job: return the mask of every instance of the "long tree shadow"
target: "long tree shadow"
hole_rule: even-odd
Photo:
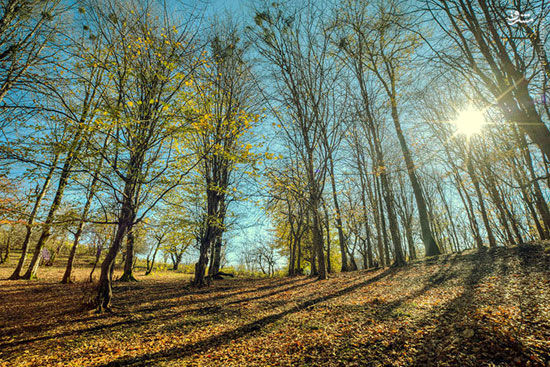
[[[482,280],[494,274],[498,264],[497,260],[502,260],[503,248],[488,250],[482,250],[470,255],[473,261],[473,265],[469,274],[464,283],[464,290],[460,295],[443,305],[437,315],[430,315],[414,327],[419,328],[430,326],[436,326],[433,330],[423,336],[420,349],[416,354],[411,365],[416,366],[431,366],[443,363],[450,365],[475,366],[481,365],[479,359],[479,354],[484,348],[484,340],[471,317],[472,312],[476,307],[476,291]],[[494,362],[500,363],[504,361],[495,360]],[[513,362],[513,358],[507,362]]]
[[[355,365],[357,360],[369,361],[368,365],[417,366],[436,366],[440,365],[436,351],[430,354],[426,351],[433,345],[434,341],[437,337],[446,342],[436,341],[439,345],[444,345],[449,342],[449,335],[432,332],[421,338],[421,347],[427,347],[416,354],[411,354],[417,347],[413,342],[415,333],[425,327],[430,327],[441,322],[454,312],[456,307],[463,307],[463,302],[467,302],[475,291],[476,285],[493,270],[488,263],[488,256],[486,251],[465,256],[472,267],[466,279],[467,288],[465,292],[446,306],[441,318],[436,318],[433,310],[429,310],[423,319],[402,328],[398,328],[390,334],[382,334],[357,347],[352,347],[346,342],[340,342],[340,346],[335,350],[331,350],[331,355],[337,355],[340,361],[339,365],[344,366],[348,364]],[[374,312],[368,312],[368,318],[373,317],[378,320],[377,324],[389,321],[393,311],[404,303],[417,297],[433,288],[437,287],[459,275],[460,266],[456,264],[459,259],[462,263],[463,256],[460,255],[442,260],[448,266],[443,266],[434,274],[429,277],[422,288],[393,302],[376,305]],[[407,358],[414,357],[418,360],[398,359],[392,360],[392,356],[396,357],[404,354],[407,353]],[[445,364],[445,365],[464,366],[464,363]],[[353,334],[348,337],[354,339]],[[319,351],[319,352],[322,356],[324,351]]]
[[[214,292],[231,290],[242,285],[242,278],[238,283],[232,284],[233,280],[228,281],[231,286],[221,285],[203,289],[198,289],[178,284],[174,286],[172,282],[168,283],[139,285],[120,285],[114,289],[115,294],[124,292],[122,297],[115,299],[118,305],[133,306],[136,302],[136,297],[132,292],[137,289],[141,290],[141,296],[138,300],[145,299],[150,302],[166,299],[175,299],[188,296],[209,294]],[[35,334],[45,330],[49,330],[53,327],[57,328],[64,325],[110,318],[113,315],[91,315],[75,318],[71,316],[82,311],[81,307],[76,304],[64,310],[58,310],[49,303],[45,303],[39,296],[36,303],[37,309],[30,311],[29,307],[33,305],[25,304],[25,316],[30,312],[41,315],[48,314],[50,322],[35,324],[23,325],[16,324],[11,327],[4,325],[0,330],[0,336],[5,335],[11,336],[15,333],[19,335],[31,332]],[[238,291],[226,294],[220,294],[212,297],[181,301],[176,301],[166,304],[143,307],[131,310],[135,313],[144,313],[163,310],[174,307],[213,302],[243,294],[273,289],[300,281],[302,278],[286,279],[285,280],[263,286]],[[0,344],[0,348],[12,347],[38,341],[70,336],[82,333],[97,331],[109,327],[109,324],[46,336],[27,338]],[[113,326],[139,324],[139,321],[130,320],[112,324]],[[74,287],[74,285],[51,284],[58,290],[66,291],[68,287]],[[94,292],[93,286],[87,284],[78,291],[86,292]],[[175,291],[166,296],[166,290]],[[54,297],[52,302],[58,303],[59,299]],[[156,294],[165,295],[160,297],[150,297]],[[66,316],[66,320],[58,320],[62,316]],[[43,294],[38,287],[38,294]],[[52,287],[47,287],[50,292]]]
[[[391,302],[381,304],[376,311],[375,314],[379,320],[385,319],[406,302],[416,299],[432,289],[437,287],[449,280],[458,276],[459,269],[456,267],[457,263],[464,261],[464,258],[457,254],[451,254],[445,256],[442,261],[439,262],[441,265],[438,271],[429,277],[422,288],[412,292],[408,295]],[[425,264],[431,264],[427,260]]]
[[[24,339],[0,344],[0,349],[13,348],[18,346],[40,341],[50,340],[84,334],[92,333],[106,329],[113,329],[123,326],[126,328],[131,327],[138,327],[152,321],[160,322],[169,320],[188,313],[192,313],[200,315],[205,315],[219,311],[221,307],[260,299],[268,297],[284,292],[302,287],[315,281],[311,279],[303,283],[280,289],[276,291],[263,295],[245,298],[222,305],[209,306],[201,307],[197,309],[189,309],[161,316],[157,315],[149,315],[136,319],[129,319],[107,324],[101,325],[49,335]],[[199,303],[211,303],[233,296],[261,290],[275,289],[290,283],[294,283],[298,280],[279,282],[278,284],[258,287],[248,290],[230,293],[229,295],[219,295],[214,297],[185,301],[173,302],[169,304],[155,305],[148,307],[139,308],[133,311],[133,314],[140,313],[158,312],[175,307],[187,306]],[[110,316],[100,315],[96,315],[78,319],[69,319],[62,322],[55,322],[51,324],[57,327],[63,324],[106,318]],[[47,329],[44,324],[24,328],[25,331],[39,331]],[[180,297],[201,293],[195,292],[181,294]],[[133,288],[130,286],[125,289],[130,292]],[[209,293],[217,289],[213,288],[208,292],[200,292],[203,293]],[[68,310],[64,313],[70,314],[74,310]],[[20,333],[23,329],[16,330]]]
[[[201,295],[223,291],[228,291],[237,288],[241,288],[243,285],[243,279],[238,279],[236,280],[224,280],[224,282],[229,282],[230,286],[225,286],[217,285],[201,289],[197,289],[187,285],[173,288],[176,290],[170,293],[162,292],[153,292],[157,295],[147,297],[147,301],[151,302],[156,301],[168,301],[191,295]],[[285,280],[276,283],[258,287],[255,287],[225,294],[219,294],[215,296],[204,299],[198,298],[195,300],[190,300],[184,301],[186,305],[205,302],[214,302],[224,298],[228,298],[239,295],[249,293],[273,289],[289,284],[295,283],[302,278],[293,278],[291,279],[285,278]],[[116,302],[119,304],[128,303],[135,299],[130,293],[127,297],[119,297]],[[174,306],[175,304],[182,305],[181,301],[173,302]],[[255,279],[245,280],[245,282],[249,281],[253,283]],[[230,283],[235,282],[235,285]]]
[[[303,302],[289,309],[276,314],[270,315],[232,330],[213,336],[207,338],[198,342],[157,352],[129,358],[121,358],[103,365],[104,367],[123,366],[148,366],[160,360],[166,361],[185,357],[211,349],[219,347],[228,343],[253,334],[272,324],[288,315],[299,312],[317,304],[333,299],[367,286],[382,279],[387,276],[399,270],[391,268],[363,282],[358,283],[327,295]]]
[[[299,288],[316,281],[313,279],[300,284],[290,286],[282,289],[278,289],[281,286],[261,287],[252,290],[248,290],[218,295],[212,297],[200,299],[175,301],[135,309],[136,312],[148,312],[159,311],[165,309],[182,306],[189,306],[201,303],[213,303],[236,296],[252,292],[256,292],[260,289],[264,290],[271,289],[277,289],[277,290],[263,295],[241,299],[226,303],[223,305],[230,305],[247,302],[272,296],[284,292]],[[291,282],[282,284],[288,284]]]

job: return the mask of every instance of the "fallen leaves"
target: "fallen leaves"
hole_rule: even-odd
[[[512,254],[467,254],[463,256],[445,257],[445,261],[413,264],[403,269],[364,271],[333,275],[328,281],[318,282],[304,277],[256,280],[240,279],[223,280],[204,290],[185,287],[185,280],[172,276],[160,275],[131,285],[115,286],[115,306],[118,312],[112,315],[88,315],[78,311],[78,296],[91,288],[86,284],[63,286],[51,283],[0,282],[6,301],[0,307],[0,366],[39,366],[127,364],[172,366],[359,366],[367,364],[375,366],[422,366],[430,364],[445,366],[510,365],[543,366],[550,351],[549,285],[547,281],[548,255],[535,254],[529,261],[509,250]],[[501,275],[499,265],[505,265],[509,272]]]

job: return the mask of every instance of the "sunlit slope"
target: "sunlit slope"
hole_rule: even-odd
[[[2,304],[0,311],[0,360],[7,366],[45,365],[134,366],[365,366],[485,366],[546,366],[550,352],[550,256],[541,245],[479,252],[475,251],[418,261],[400,269],[384,269],[332,275],[328,281],[319,281],[305,277],[255,280],[233,279],[219,281],[209,288],[197,290],[187,287],[188,280],[162,277],[144,278],[138,283],[118,284],[115,288],[115,314],[97,315],[79,311],[80,303],[89,286],[79,284],[67,286],[50,283],[1,282]]]

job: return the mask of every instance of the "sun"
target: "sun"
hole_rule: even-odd
[[[456,133],[470,137],[481,132],[483,128],[486,123],[486,120],[483,112],[470,105],[465,110],[461,111],[457,117],[453,122],[456,127]]]

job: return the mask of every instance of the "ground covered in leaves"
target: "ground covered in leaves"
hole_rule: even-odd
[[[182,276],[143,278],[137,283],[115,284],[114,314],[97,315],[83,311],[81,305],[92,286],[85,283],[63,285],[45,281],[0,281],[0,366],[383,366],[550,366],[550,255],[539,246],[521,246],[516,248],[448,255],[419,261],[400,269],[383,269],[332,275],[326,282],[304,277],[256,280],[248,279],[219,280],[207,289],[193,289]]]

